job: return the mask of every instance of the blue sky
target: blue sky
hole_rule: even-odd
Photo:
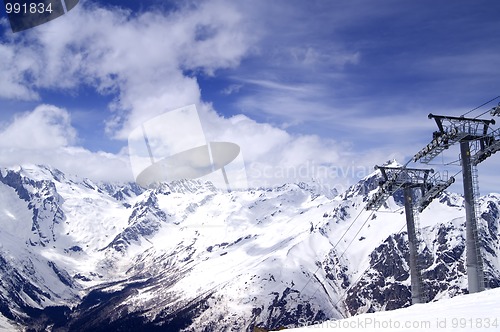
[[[460,115],[499,94],[500,42],[499,2],[494,0],[464,1],[225,1],[148,1],[83,1],[71,12],[49,23],[15,35],[10,32],[3,10],[0,52],[3,63],[0,67],[0,138],[3,151],[2,163],[44,162],[74,173],[101,178],[126,179],[130,174],[126,165],[127,133],[141,122],[169,110],[194,103],[207,118],[212,137],[237,142],[241,147],[246,163],[266,167],[299,167],[310,162],[359,173],[346,179],[329,180],[350,184],[366,170],[391,158],[404,162],[430,141],[435,124],[427,118],[427,113]],[[496,167],[500,161],[494,156],[480,167],[485,179],[482,191],[495,191]],[[23,146],[25,140],[39,142],[29,147]],[[472,115],[476,115],[492,107],[493,102]],[[15,131],[16,128],[31,128],[30,133]],[[459,153],[450,150],[450,159]]]

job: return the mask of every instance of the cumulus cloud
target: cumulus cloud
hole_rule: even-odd
[[[330,184],[338,182],[360,158],[349,154],[349,147],[344,143],[311,135],[295,135],[270,124],[256,121],[242,114],[227,118],[216,113],[211,104],[203,100],[196,77],[201,71],[205,75],[216,75],[219,69],[237,67],[245,56],[254,51],[253,46],[261,31],[255,31],[240,7],[232,1],[213,0],[179,8],[171,12],[153,11],[135,13],[119,8],[104,8],[86,1],[63,17],[22,34],[6,35],[0,49],[1,60],[0,71],[7,76],[0,84],[1,97],[23,99],[38,99],[42,91],[53,90],[78,91],[82,86],[94,89],[99,93],[113,96],[106,128],[109,136],[125,141],[130,131],[145,121],[165,112],[186,105],[197,104],[208,141],[233,141],[240,146],[251,185],[273,185],[291,181],[316,179],[321,177]],[[0,163],[46,163],[60,168],[65,171],[99,179],[128,180],[131,176],[130,166],[125,154],[93,153],[78,145],[77,135],[68,111],[52,106],[42,105],[32,111],[16,117],[0,131],[3,152]],[[288,114],[286,121],[301,121],[305,115],[322,117],[329,112],[326,106],[315,99],[325,93],[320,86],[309,84],[294,85],[264,77],[240,79],[241,83],[261,87],[274,96],[262,95],[241,99],[239,105],[254,112]],[[312,48],[304,53],[295,51],[294,56],[301,65],[328,62],[340,67],[357,61],[358,55],[346,56],[338,63]],[[227,93],[236,93],[242,84],[235,84]],[[326,175],[325,167],[332,171]],[[290,97],[292,91],[296,98]]]
[[[226,141],[238,144],[241,148],[248,178],[248,182],[251,187],[283,185],[283,183],[304,181],[310,183],[312,179],[326,188],[331,189],[335,188],[342,189],[374,170],[369,158],[381,156],[353,154],[350,144],[330,139],[322,138],[316,135],[293,135],[284,130],[266,123],[258,122],[244,115],[238,115],[227,118],[219,116],[210,106],[205,106],[199,111],[205,134],[208,141]],[[383,155],[382,160],[385,161],[389,156]]]
[[[72,145],[76,138],[76,130],[71,126],[69,113],[65,110],[51,105],[40,105],[32,111],[16,115],[12,122],[6,125],[0,133],[0,146],[5,147],[36,150],[37,149],[50,149]]]
[[[123,155],[118,155],[102,152],[92,152],[76,145],[77,141],[77,133],[71,122],[71,117],[68,111],[52,105],[40,105],[32,111],[16,115],[9,123],[4,123],[0,129],[0,163],[4,168],[21,164],[44,164],[58,168],[70,174],[91,178],[97,180],[120,181],[133,181],[127,157]]]
[[[23,73],[29,72],[30,68],[30,61],[23,56],[17,55],[14,47],[0,44],[0,57],[2,61],[0,64],[0,69],[2,73],[2,78],[0,81],[0,98],[5,98],[25,100],[31,100],[39,98],[38,93],[27,87],[24,82]]]
[[[75,89],[85,83],[103,94],[111,94],[116,97],[112,105],[114,113],[108,124],[109,133],[120,138],[125,138],[129,130],[143,121],[167,110],[195,103],[201,103],[200,90],[195,77],[185,73],[201,71],[210,76],[218,69],[236,66],[252,44],[252,35],[247,33],[244,19],[229,1],[204,1],[195,6],[186,6],[172,12],[151,11],[137,14],[118,8],[102,8],[89,2],[84,2],[62,18],[41,26],[25,34],[9,36],[11,42],[2,46],[0,52],[3,56],[0,71],[8,73],[1,89],[4,97],[30,99],[38,97],[38,89]]]

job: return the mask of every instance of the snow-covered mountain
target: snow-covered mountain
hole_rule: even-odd
[[[365,202],[378,186],[380,174],[375,171],[345,192],[333,197],[304,184],[286,184],[278,188],[226,193],[219,191],[209,183],[194,181],[178,181],[147,190],[132,184],[120,185],[94,182],[69,176],[46,166],[25,166],[0,170],[0,312],[6,319],[33,330],[72,331],[252,331],[255,326],[270,328],[299,325],[299,320],[318,321],[341,318],[361,313],[400,308],[410,305],[407,241],[404,212],[399,199],[390,198],[385,206],[375,213],[364,210]],[[423,241],[421,255],[428,298],[435,300],[466,292],[464,210],[462,197],[447,192],[429,206],[419,217]],[[480,228],[488,287],[493,288],[500,284],[498,232],[500,195],[492,194],[481,198]]]

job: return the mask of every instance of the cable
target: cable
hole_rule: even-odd
[[[360,210],[360,211],[353,221],[351,223],[347,229],[337,242],[330,251],[331,251],[335,250],[338,245],[344,237],[364,211],[364,208]],[[305,289],[312,279],[312,276],[313,276],[318,272],[321,267],[322,266],[318,266],[317,268],[300,291],[301,294],[304,289]],[[316,290],[314,294],[313,295],[315,294],[317,290]]]
[[[341,241],[346,235],[351,228],[355,223],[357,220],[365,210],[363,207],[355,218],[351,223],[347,229],[339,239],[337,242],[329,252],[335,251],[335,250]],[[374,213],[377,211],[373,210],[372,211],[368,217],[362,225],[344,251],[339,257],[339,261],[343,256],[356,237],[360,232]],[[313,273],[306,283],[299,292],[303,293],[302,292],[308,285],[312,279],[312,276],[315,276],[318,271],[320,270],[321,266],[321,265],[317,267],[317,268]],[[313,294],[314,295],[318,291],[319,287],[320,286],[318,286]],[[402,169],[398,171],[402,173]],[[400,188],[396,189],[397,190]],[[324,277],[323,280],[324,282]]]
[[[474,119],[476,119],[481,116],[482,116],[487,113],[490,112],[490,109],[486,111],[475,117]],[[496,98],[492,100],[492,101],[500,97],[500,96],[497,96]]]
[[[458,160],[454,160],[446,163],[441,164],[444,166],[454,165],[455,163],[460,162],[460,159],[456,159]]]
[[[371,219],[372,215],[377,211],[375,210],[371,210],[371,212],[366,219],[359,229],[340,256],[338,258],[339,262],[344,255],[357,237],[358,235],[367,223]],[[364,208],[363,208],[348,228],[334,246],[329,252],[331,252],[335,250],[338,245],[345,236],[350,229],[354,224],[355,222],[364,211]],[[312,279],[312,276],[311,276],[300,292],[302,293],[302,292],[306,287]],[[315,276],[318,271],[320,270],[321,266],[321,265],[317,267],[317,268],[312,275]],[[316,294],[319,288],[319,284],[316,288],[316,289],[312,295],[313,296]],[[396,191],[400,189],[400,185],[396,190]],[[401,209],[399,209],[394,212],[396,212]],[[325,282],[325,278],[321,278],[324,280]]]
[[[454,178],[463,171],[461,170],[460,170],[455,174],[453,176]]]
[[[340,260],[347,251],[347,250],[356,238],[359,233],[364,227],[375,211],[376,210],[372,210],[370,214],[353,238],[341,255],[337,258],[340,263]],[[320,288],[320,284],[319,286],[318,284],[314,292],[311,296],[311,297],[315,297],[314,296]],[[311,276],[306,284],[302,289],[300,292],[302,293],[303,289],[307,286],[312,278]],[[321,264],[313,274],[314,277],[321,267]],[[322,284],[325,280],[325,278],[321,278],[324,279],[319,283]],[[336,245],[340,244],[340,240],[339,240]],[[332,252],[335,248],[331,250],[328,252]],[[333,307],[330,312],[333,313]],[[362,212],[364,211],[364,207],[361,211]],[[317,277],[315,278],[319,281]],[[361,215],[361,213],[357,215]],[[346,233],[345,231],[344,236]]]
[[[377,211],[378,214],[390,214],[397,213],[404,209],[404,207],[401,207],[397,209],[392,211],[393,210],[387,211]]]
[[[328,312],[328,314],[333,313],[334,308],[337,308],[338,304],[342,301],[347,293],[351,290],[353,286],[357,284],[358,282],[366,273],[366,272],[373,266],[369,265],[368,266],[358,277],[351,285],[351,286],[344,291],[335,304],[330,310],[330,312]],[[405,223],[397,233],[401,233],[402,230],[406,227],[406,223]]]
[[[371,218],[371,217],[375,212],[375,210],[371,210],[371,212],[356,234],[353,237],[351,241],[347,246],[340,256],[339,255],[338,259],[340,263],[340,260],[347,251],[347,250],[357,237],[357,236]],[[318,286],[315,291],[312,295],[313,296],[315,295],[319,288],[319,286]],[[316,273],[319,269],[319,267],[317,271],[316,269]]]
[[[364,211],[364,208],[363,208],[348,228],[334,246],[333,249],[337,249],[336,248],[341,241],[354,224],[355,222]]]
[[[359,233],[371,217],[375,211],[373,209],[372,211],[361,227],[358,231],[354,236],[353,238],[341,255],[338,258],[339,261],[347,251],[347,250],[350,246]],[[315,291],[312,295],[313,296],[315,295],[319,288],[319,286],[318,286]],[[319,266],[318,269],[314,272],[316,273],[320,268]],[[340,239],[338,243],[337,241],[337,245],[340,241]],[[329,251],[331,252],[333,249]]]
[[[500,95],[484,103],[479,106],[472,109],[462,115],[462,117],[463,117],[468,114],[478,109],[495,100],[499,98],[500,98]],[[475,119],[487,113],[489,110],[474,118]]]
[[[334,310],[337,310],[337,306],[344,298],[354,285],[356,285],[359,281],[366,273],[371,267],[370,264],[347,289],[343,293],[339,298],[337,302],[333,305],[328,314],[332,314]],[[344,255],[352,244],[371,217],[375,212],[375,210],[372,210],[368,217],[359,229],[340,256],[338,258],[339,262]],[[361,214],[364,210],[363,208],[334,246],[329,252],[335,251],[338,245],[357,220]],[[482,104],[477,107],[470,110],[462,115],[462,117],[478,109],[499,98],[500,98],[500,95]],[[320,270],[321,266],[320,264],[315,271],[301,290],[300,293],[305,289],[312,279],[312,276],[316,276],[316,273]],[[402,166],[399,172],[402,172],[405,167],[413,160],[411,158]],[[490,110],[482,113],[474,118],[475,119],[482,116]],[[463,171],[460,170],[452,176],[455,177]],[[399,233],[403,230],[406,225],[405,223],[398,232]],[[449,165],[460,160],[456,160],[444,165]],[[319,288],[319,284],[318,286],[312,296],[314,296]],[[482,137],[488,136],[487,134]]]
[[[373,266],[369,265],[347,289],[340,295],[338,300],[332,307],[328,313],[327,318],[331,314],[333,314],[334,310],[338,310],[338,304],[344,299],[347,294],[359,281],[366,273],[366,272]],[[371,217],[371,216],[377,211],[373,210],[358,231],[353,237],[351,241],[347,246],[338,259],[342,258],[356,238],[358,234],[359,234]],[[406,226],[406,223],[405,223],[396,234],[401,233]],[[461,169],[452,176],[455,177],[463,171]],[[314,296],[319,288],[319,285],[316,290],[313,294]],[[314,274],[320,269],[320,267],[318,267]],[[401,211],[401,208],[393,212]],[[358,214],[358,218],[359,216],[361,214]],[[339,240],[337,244],[341,241]]]
[[[343,293],[339,298],[337,302],[333,305],[328,314],[333,313],[334,309],[336,310],[338,305],[343,299],[348,292],[353,288],[366,273],[371,267],[370,264],[347,289]],[[357,237],[358,235],[370,219],[372,215],[377,211],[373,209],[366,219],[340,256],[338,258],[339,262],[344,255]],[[362,208],[359,213],[351,223],[347,229],[329,252],[334,252],[337,247],[342,240],[346,235],[364,211]],[[310,277],[306,283],[299,292],[302,293],[304,289],[308,286],[313,276],[317,279],[316,274],[321,268],[321,263]],[[485,103],[463,114],[462,117],[472,112],[497,99],[500,98],[500,96],[498,96]],[[396,176],[405,169],[408,164],[413,161],[410,159],[402,166]],[[397,233],[400,233],[406,225],[405,223]],[[319,284],[315,291],[312,295],[313,296],[316,294],[319,288]],[[459,170],[453,177],[455,177],[463,171]],[[487,113],[487,111],[479,115],[475,119]],[[456,160],[449,163],[448,165],[455,162],[460,160]],[[322,278],[324,282],[325,278]],[[489,135],[484,135],[485,137]]]
[[[339,261],[347,251],[347,250],[357,237],[358,235],[364,227],[369,220],[370,220],[372,216],[375,212],[373,209],[365,221],[357,232],[353,237],[351,241],[347,246],[345,250],[343,252],[339,257]]]

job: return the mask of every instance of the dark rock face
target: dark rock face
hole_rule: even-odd
[[[136,204],[129,219],[128,225],[125,230],[115,237],[108,247],[112,247],[117,251],[125,251],[128,246],[134,242],[139,242],[142,237],[146,238],[154,235],[160,228],[161,223],[167,220],[167,214],[160,209],[159,209],[156,195],[152,192],[146,201],[142,201]]]
[[[56,227],[65,221],[66,217],[61,207],[64,201],[57,191],[54,182],[63,177],[62,173],[53,172],[54,180],[36,180],[23,176],[18,172],[10,171],[0,172],[0,184],[12,189],[25,204],[21,204],[31,212],[31,224],[29,237],[16,244],[18,251],[5,250],[0,243],[0,287],[2,291],[0,297],[0,311],[5,317],[24,323],[30,317],[38,316],[42,312],[38,309],[46,304],[59,301],[61,298],[56,289],[52,291],[51,287],[57,288],[61,287],[70,289],[65,296],[72,297],[71,293],[80,289],[74,282],[72,277],[64,270],[59,268],[55,263],[49,260],[45,261],[38,256],[37,248],[53,245],[58,239]],[[45,267],[47,274],[43,275],[39,271]],[[49,322],[53,320],[48,318],[43,321]],[[25,230],[18,228],[20,232]]]
[[[357,314],[361,312],[375,312],[383,309],[388,310],[405,307],[411,304],[411,292],[408,286],[404,282],[409,278],[408,265],[409,252],[405,234],[397,234],[388,238],[370,254],[370,267],[362,277],[348,292],[345,302],[348,309],[351,315]]]
[[[30,238],[30,245],[35,246],[39,245],[44,246],[56,240],[56,234],[54,231],[55,224],[59,224],[65,220],[65,215],[60,206],[64,201],[57,191],[55,184],[51,181],[43,180],[38,181],[23,177],[18,172],[8,171],[5,176],[0,174],[0,182],[14,189],[20,198],[28,203],[28,208],[33,211],[32,224],[32,232],[38,236]]]
[[[304,319],[308,321],[323,321],[328,318],[322,310],[317,311],[313,309],[310,303],[303,303],[300,300],[300,292],[301,291],[287,287],[281,292],[272,292],[272,301],[267,308],[254,308],[252,321],[256,321],[256,323],[251,324],[247,327],[247,331],[251,331],[252,325],[265,327],[269,329],[277,329],[286,326],[295,326],[300,319]],[[267,311],[265,320],[259,320],[263,311]]]

